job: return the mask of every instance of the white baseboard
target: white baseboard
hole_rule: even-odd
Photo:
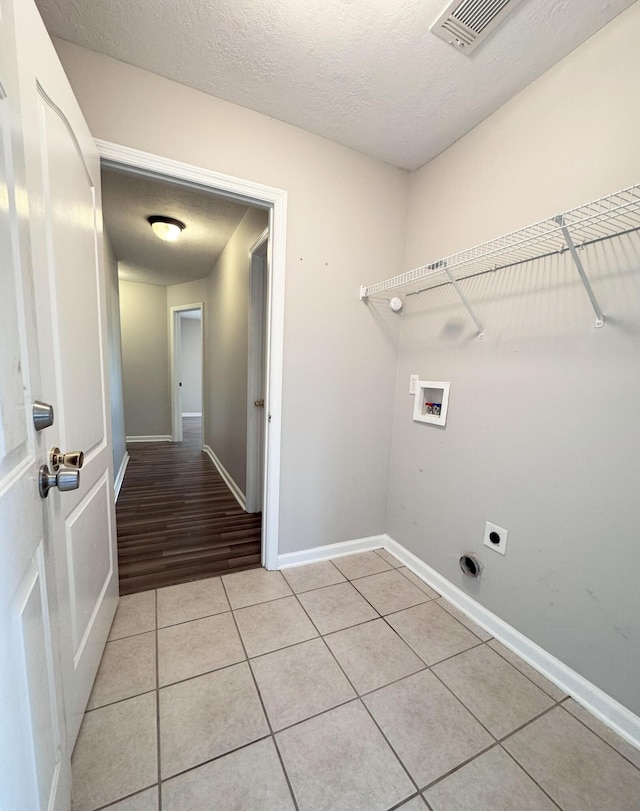
[[[388,536],[385,548],[428,584],[499,641],[583,706],[591,713],[633,746],[640,748],[640,718],[607,694],[490,611]]]
[[[137,442],[172,442],[172,435],[141,435],[139,436],[126,436],[126,442],[136,443]]]
[[[202,417],[202,412],[182,412],[181,416],[184,417]]]
[[[204,445],[203,448],[204,452],[208,455],[239,504],[244,511],[246,511],[246,496],[222,464],[209,445]]]
[[[114,485],[114,489],[115,499],[116,503],[119,495],[119,494],[124,478],[127,467],[130,460],[130,456],[126,450],[119,469],[115,478]]]
[[[392,554],[425,582],[499,641],[588,710],[592,714],[633,746],[640,748],[640,718],[610,696],[494,614],[387,535],[385,534],[310,549],[278,556],[278,568],[285,568],[383,547]]]
[[[360,552],[384,547],[389,537],[385,535],[377,535],[313,548],[297,552],[281,554],[278,555],[278,569],[287,568],[330,559]]]

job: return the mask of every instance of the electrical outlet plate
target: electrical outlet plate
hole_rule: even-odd
[[[409,393],[415,395],[416,393],[419,377],[418,373],[410,375],[410,380]]]
[[[506,555],[506,546],[508,531],[505,529],[487,521],[485,524],[484,545],[502,555]]]

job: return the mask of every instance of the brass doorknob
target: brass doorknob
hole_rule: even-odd
[[[264,399],[259,399],[261,400],[256,400],[254,401],[254,405],[257,407],[264,408],[265,403]]]
[[[66,453],[62,453],[58,447],[53,447],[50,452],[49,457],[51,467],[54,472],[57,472],[61,466],[78,470],[82,468],[84,460],[84,453],[81,451],[74,451]]]

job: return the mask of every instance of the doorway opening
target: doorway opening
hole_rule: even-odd
[[[278,565],[279,485],[280,478],[284,288],[287,192],[276,189],[102,141],[95,141],[105,166],[211,193],[267,211],[269,238],[256,251],[256,268],[261,261],[263,265],[264,302],[262,335],[263,345],[263,397],[255,400],[264,400],[263,437],[255,446],[262,455],[263,462],[259,470],[264,480],[261,499],[262,527],[261,562],[266,569],[276,569]]]
[[[204,360],[204,328],[203,317],[204,305],[201,303],[175,306],[170,308],[170,347],[171,369],[170,374],[172,402],[172,442],[182,442],[186,418],[193,434],[199,432],[200,439],[204,437],[203,430],[204,406],[203,402]]]

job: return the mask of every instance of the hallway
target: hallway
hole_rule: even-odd
[[[248,514],[243,511],[211,461],[202,449],[202,420],[198,417],[184,417],[183,422],[183,443],[156,442],[128,444],[130,459],[116,506],[120,591],[122,595],[196,580],[214,575],[235,572],[261,565],[261,513]]]

